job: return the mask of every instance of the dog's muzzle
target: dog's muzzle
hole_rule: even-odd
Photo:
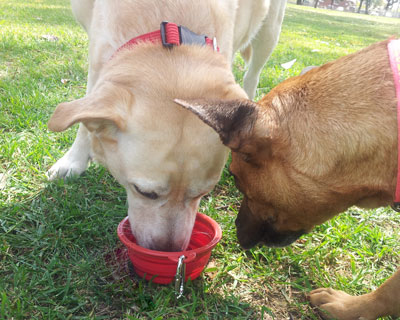
[[[301,236],[306,233],[304,230],[279,232],[274,228],[272,224],[266,221],[261,221],[254,218],[254,216],[248,207],[246,201],[243,201],[236,220],[235,221],[237,229],[237,235],[240,245],[245,249],[249,249],[260,243],[272,247],[282,247],[287,246],[294,242]]]

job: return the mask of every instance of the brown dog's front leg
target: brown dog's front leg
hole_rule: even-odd
[[[352,296],[342,291],[325,288],[314,290],[310,293],[310,298],[311,304],[318,307],[325,312],[328,319],[349,320],[373,320],[379,317],[392,315],[395,316],[400,316],[400,269],[375,291],[361,296]]]

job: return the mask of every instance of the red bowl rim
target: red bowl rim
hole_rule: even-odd
[[[210,217],[204,214],[198,212],[196,216],[196,220],[199,218],[206,221],[209,225],[210,224],[215,231],[215,234],[213,238],[208,244],[201,247],[195,249],[182,251],[168,252],[153,250],[142,247],[138,245],[127,238],[123,231],[123,228],[126,222],[129,218],[129,216],[125,217],[119,224],[117,229],[117,233],[120,239],[128,249],[131,249],[142,254],[146,254],[155,257],[160,257],[173,258],[178,259],[181,255],[185,255],[186,257],[190,257],[204,252],[209,251],[220,241],[222,236],[222,232],[221,228],[217,222]]]

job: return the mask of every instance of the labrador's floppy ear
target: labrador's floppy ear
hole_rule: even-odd
[[[196,114],[201,120],[213,128],[220,136],[222,142],[227,146],[233,150],[239,150],[242,141],[251,136],[254,124],[257,118],[257,104],[249,100],[244,99],[230,100],[214,100],[210,99],[188,100],[174,99],[175,102]]]
[[[104,84],[83,98],[74,101],[59,104],[48,122],[48,128],[52,131],[60,132],[67,129],[77,122],[83,122],[90,130],[94,130],[105,123],[112,123],[122,131],[126,130],[126,120],[128,112],[132,103],[133,95],[127,89],[119,87],[109,82]]]

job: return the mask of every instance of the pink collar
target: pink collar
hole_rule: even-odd
[[[393,209],[400,212],[400,40],[398,39],[396,40],[390,40],[388,44],[388,50],[391,68],[393,73],[395,87],[396,91],[397,101],[397,110],[398,132],[398,162],[397,181],[393,205]]]
[[[171,48],[174,46],[178,46],[182,44],[192,44],[204,46],[211,46],[213,50],[219,52],[219,49],[217,45],[216,38],[211,39],[204,35],[200,35],[195,33],[191,31],[187,28],[173,23],[163,21],[160,25],[160,29],[134,38],[130,40],[120,47],[113,56],[118,52],[123,49],[128,48],[142,42],[162,43],[163,47]]]

